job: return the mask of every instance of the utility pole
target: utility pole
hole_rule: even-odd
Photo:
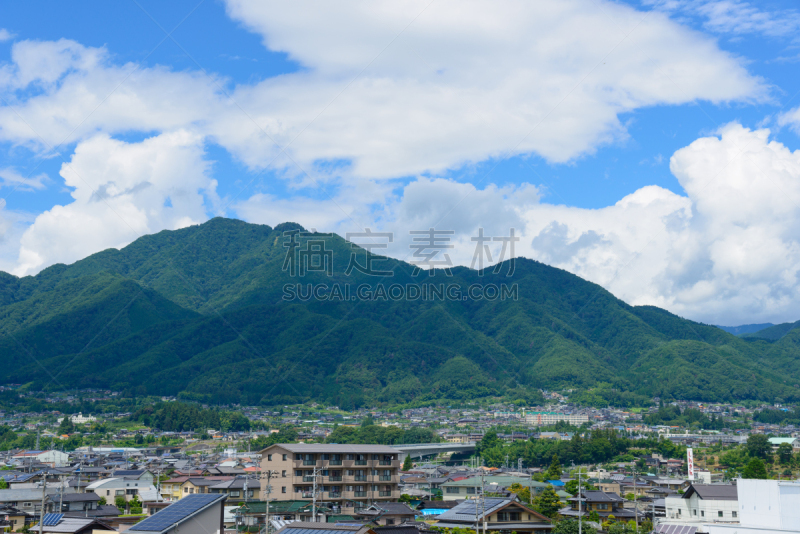
[[[635,466],[633,470],[634,480],[634,508],[636,528],[637,532],[638,532],[639,523],[638,522],[638,510],[637,501],[636,478],[636,471]]]
[[[272,487],[271,486],[271,480],[272,476],[277,476],[279,472],[272,470],[267,470],[266,473],[262,474],[262,478],[266,476],[267,484],[265,489],[267,496],[266,500],[265,523],[265,534],[269,534],[270,520],[270,508]]]
[[[317,488],[318,468],[315,466],[313,470],[313,475],[312,498],[312,522],[317,522],[316,513]]]
[[[43,523],[45,512],[46,487],[47,480],[45,475],[43,478],[42,495],[41,508],[40,513],[39,530],[39,534],[43,534]]]
[[[579,466],[578,471],[578,481],[579,483],[577,499],[578,497],[578,507],[579,529],[579,534],[582,534],[582,491],[581,474],[581,470]],[[574,468],[574,461],[573,460],[572,464]]]

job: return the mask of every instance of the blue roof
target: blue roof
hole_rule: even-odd
[[[171,528],[176,524],[184,521],[198,512],[215,503],[226,499],[227,494],[222,493],[220,494],[191,494],[171,504],[157,513],[130,527],[127,531],[164,532]]]
[[[561,487],[565,486],[565,483],[563,481],[559,480],[548,480],[547,482],[552,485]]]

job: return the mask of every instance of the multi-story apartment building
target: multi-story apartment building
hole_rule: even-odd
[[[273,471],[271,482],[272,490],[270,496],[273,501],[312,499],[315,489],[317,500],[348,508],[360,509],[374,502],[395,501],[401,496],[398,488],[400,466],[399,451],[388,446],[351,444],[347,445],[321,444],[275,444],[261,451],[261,472]],[[261,478],[261,495],[266,498],[266,477]]]
[[[578,426],[590,420],[587,414],[570,414],[550,412],[527,412],[525,415],[525,420],[526,424],[534,426],[547,426],[554,425],[560,421],[565,421],[570,424]]]

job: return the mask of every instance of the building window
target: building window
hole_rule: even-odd
[[[287,460],[287,454],[283,454],[282,456],[282,460],[285,461]]]
[[[270,461],[272,461],[272,454],[268,454],[267,456],[267,460]]]
[[[718,511],[718,517],[723,517],[723,511]]]
[[[460,487],[446,487],[446,493],[451,494],[458,494],[459,492]]]
[[[239,491],[231,491],[231,497],[239,497]]]
[[[284,485],[284,488],[283,486],[281,492],[285,494],[286,493],[286,489],[287,489]]]
[[[498,512],[497,516],[499,522],[520,521],[520,512]]]
[[[395,520],[393,519],[387,519],[386,522],[387,525],[393,525],[395,524]]]
[[[184,493],[188,493],[188,489],[189,489],[188,487],[184,487]]]
[[[735,511],[732,512],[732,517],[735,518],[737,517],[737,512]]]
[[[194,488],[189,488],[189,493],[192,494],[194,493]]]
[[[287,477],[287,472],[286,470],[282,470],[282,477]]]
[[[474,487],[467,487],[466,489],[466,493],[469,494],[475,494],[476,492],[476,488]]]
[[[695,510],[697,509],[693,510],[693,515],[697,516],[695,515],[697,515],[697,510]]]

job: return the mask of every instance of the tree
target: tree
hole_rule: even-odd
[[[753,458],[747,465],[744,470],[742,474],[743,478],[750,479],[768,479],[766,468],[764,463],[761,459],[757,458]]]
[[[782,465],[786,465],[791,463],[793,450],[791,445],[787,443],[781,443],[778,447],[777,452],[779,460]]]
[[[107,504],[105,497],[101,497],[98,502],[98,505],[102,506]]]
[[[588,516],[588,520],[594,522],[600,522],[600,517],[598,513],[598,512],[593,510]]]
[[[554,534],[579,534],[579,522],[575,519],[567,519],[557,522],[554,526],[551,532]],[[584,523],[582,527],[582,532],[586,534],[596,534],[596,530]]]
[[[140,500],[138,495],[134,495],[134,498],[129,502],[131,514],[142,514],[142,504]]]
[[[8,484],[5,479],[1,478],[0,479],[0,489],[8,489]]]
[[[488,430],[484,435],[481,440],[477,443],[476,448],[476,452],[480,455],[486,450],[499,446],[502,446],[502,442],[497,435],[497,432],[494,430]]]
[[[521,502],[529,504],[531,503],[531,494],[530,487],[522,485],[518,483],[514,483],[509,487],[509,491],[517,495]]]
[[[412,497],[410,495],[406,494],[402,494],[398,500],[398,502],[406,503],[410,503],[412,501]]]
[[[403,471],[407,471],[411,470],[413,466],[412,461],[410,455],[409,455],[405,457],[402,468]]]
[[[124,513],[127,504],[126,500],[124,496],[119,495],[115,497],[115,503],[116,507],[120,510],[121,513]]]
[[[69,416],[65,415],[62,419],[60,423],[58,428],[58,432],[60,435],[69,434],[74,432],[74,426]]]
[[[550,518],[555,518],[561,506],[559,498],[554,489],[553,486],[547,486],[534,500],[534,507],[536,511]]]
[[[766,459],[770,452],[771,446],[767,437],[762,434],[752,434],[747,438],[746,448],[750,457],[757,458]]]
[[[562,472],[561,466],[557,454],[554,454],[550,465],[546,473],[546,478],[549,480],[558,480],[561,478]]]

